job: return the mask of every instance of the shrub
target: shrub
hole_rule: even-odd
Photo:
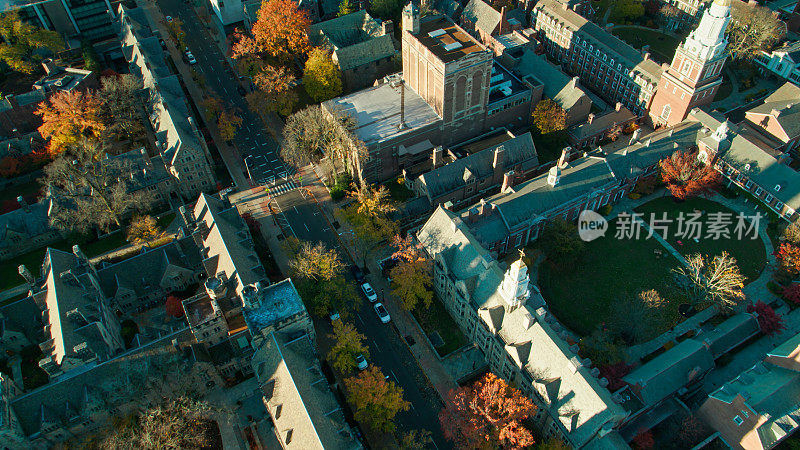
[[[793,283],[782,290],[781,294],[784,299],[794,305],[800,306],[800,283]],[[768,288],[770,287],[768,282]],[[772,291],[772,289],[769,290]]]
[[[786,328],[782,317],[773,310],[773,308],[761,301],[758,302],[747,306],[747,312],[752,313],[756,313],[759,325],[762,332],[767,335],[774,334]]]
[[[610,204],[607,204],[599,209],[598,211],[600,215],[606,216],[610,214],[613,208],[614,207]]]
[[[337,201],[338,201],[344,198],[346,193],[345,189],[341,186],[337,184],[331,189],[330,193],[332,200]]]

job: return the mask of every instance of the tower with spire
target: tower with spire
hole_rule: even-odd
[[[731,0],[715,0],[704,13],[698,26],[683,42],[676,50],[672,63],[664,70],[650,107],[650,118],[654,125],[663,125],[672,126],[682,121],[691,109],[711,103],[722,82],[721,72],[727,56],[726,47],[728,43],[725,32],[731,18]]]

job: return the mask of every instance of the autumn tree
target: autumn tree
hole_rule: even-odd
[[[440,424],[446,438],[456,443],[457,447],[468,448],[496,447],[519,448],[531,446],[534,442],[531,432],[522,424],[536,412],[536,406],[522,393],[491,372],[472,385],[451,390],[444,409],[439,413]]]
[[[99,116],[109,134],[118,139],[129,139],[136,140],[142,138],[144,131],[144,126],[142,122],[142,104],[138,93],[143,87],[141,80],[130,74],[125,74],[102,78],[102,86],[97,95],[101,102],[99,112]]]
[[[309,58],[306,63],[303,76],[303,83],[306,90],[310,97],[316,102],[321,102],[335,97],[342,93],[342,84],[341,73],[336,63],[332,60],[330,52],[319,48],[314,48],[310,53]]]
[[[254,110],[259,110],[265,112],[277,112],[282,115],[287,116],[291,113],[298,100],[298,94],[291,88],[296,79],[292,73],[284,67],[266,65],[260,71],[256,73],[253,79],[254,83],[258,89],[246,95],[246,99],[250,107]]]
[[[627,20],[632,20],[641,17],[644,13],[644,3],[640,0],[618,0],[613,4],[611,18],[616,22],[621,22]]]
[[[185,313],[182,304],[182,300],[174,295],[167,296],[165,303],[165,310],[167,314],[172,317],[178,318],[182,317]]]
[[[225,141],[232,141],[236,135],[243,122],[242,118],[238,116],[235,112],[226,109],[221,112],[218,117],[217,124],[220,135]]]
[[[338,15],[339,17],[356,12],[358,7],[354,4],[355,0],[342,0],[339,4]]]
[[[600,375],[609,381],[608,389],[613,392],[625,386],[626,384],[622,379],[631,371],[632,367],[623,361],[620,361],[612,364],[605,364],[599,367]]]
[[[240,36],[239,40],[232,46],[232,53],[234,58],[261,53],[286,59],[290,55],[304,54],[309,46],[307,33],[311,23],[308,13],[304,10],[299,8],[297,2],[290,0],[263,0],[258,14],[258,18],[251,30],[252,36]]]
[[[142,216],[137,216],[133,218],[128,228],[127,235],[128,241],[137,244],[147,244],[165,236],[164,230],[159,227],[156,219],[148,215],[144,215]]]
[[[537,103],[532,114],[533,122],[534,126],[539,133],[543,135],[564,130],[566,127],[566,111],[553,100],[546,98]]]
[[[411,234],[404,239],[395,234],[392,244],[397,250],[392,256],[400,261],[390,271],[391,283],[391,294],[400,299],[403,307],[409,311],[421,305],[425,309],[429,308],[433,299],[432,282],[433,267],[430,260],[424,252],[420,243],[413,243]]]
[[[324,244],[320,242],[313,244],[309,242],[301,242],[299,250],[289,264],[291,269],[296,276],[322,281],[329,281],[334,278],[343,274],[344,264],[335,250],[326,248]]]
[[[354,151],[359,155],[366,154],[366,148],[352,135],[351,130],[355,123],[351,117],[339,111],[328,111],[317,105],[313,105],[297,112],[288,117],[283,132],[284,142],[281,148],[281,156],[283,160],[297,167],[302,167],[311,162],[316,164],[326,157],[331,164],[335,172],[340,172],[345,166],[345,162]]]
[[[334,334],[329,336],[334,342],[328,354],[328,358],[334,368],[343,373],[348,373],[357,367],[355,358],[360,354],[367,358],[369,357],[369,352],[364,342],[367,338],[358,332],[352,324],[346,323],[342,320],[338,320],[333,323]]]
[[[734,60],[752,59],[762,50],[768,50],[783,38],[785,31],[785,24],[778,19],[769,8],[750,4],[743,2],[733,2],[731,8],[731,20],[726,30],[728,41],[727,49]]]
[[[787,242],[796,246],[800,246],[800,222],[792,222],[785,228],[781,234],[780,241],[783,242]]]
[[[747,313],[755,313],[762,333],[769,335],[778,333],[786,328],[783,317],[775,312],[773,308],[760,300],[754,304],[747,305]]]
[[[414,429],[403,434],[399,440],[398,445],[400,450],[426,450],[432,442],[431,432],[425,429]]]
[[[795,305],[800,306],[800,283],[791,283],[790,285],[784,288],[782,293],[782,297],[789,302]]]
[[[342,208],[342,213],[351,226],[358,239],[356,243],[363,258],[363,265],[366,265],[366,258],[370,251],[380,243],[392,238],[397,232],[397,224],[389,217],[390,213],[396,211],[396,207],[390,199],[388,190],[383,185],[376,189],[369,185],[364,185],[351,193],[356,199],[355,204]]]
[[[714,169],[712,165],[699,161],[697,151],[677,151],[659,162],[660,177],[674,197],[681,200],[703,194],[710,194],[713,187],[719,182],[719,172]]]
[[[37,129],[44,139],[49,139],[49,151],[54,155],[63,151],[67,147],[74,144],[81,138],[100,138],[106,127],[100,118],[101,100],[93,93],[76,90],[61,91],[53,95],[34,112],[42,118],[42,125]]]
[[[38,50],[47,50],[54,54],[65,49],[64,42],[59,33],[36,27],[22,20],[16,11],[0,13],[0,60],[6,64],[13,71],[29,74],[34,73],[39,67],[41,57]]]
[[[633,448],[637,450],[649,450],[655,446],[655,441],[653,435],[651,431],[646,429],[642,429],[632,440]]]
[[[68,148],[44,169],[45,177],[41,180],[43,185],[50,187],[53,209],[50,216],[52,225],[65,230],[84,231],[96,227],[107,231],[113,226],[120,227],[124,216],[128,214],[146,209],[152,203],[152,195],[144,190],[130,192],[128,183],[130,177],[123,176],[131,173],[131,166],[118,158],[105,158],[104,146],[99,141],[83,138]]]
[[[345,384],[347,388],[348,397],[355,410],[354,416],[356,420],[366,424],[374,430],[382,432],[391,432],[395,430],[394,418],[398,412],[409,410],[410,403],[403,399],[403,390],[392,381],[387,380],[379,368],[374,365],[352,377],[345,379]]]
[[[211,407],[207,402],[193,400],[187,397],[181,397],[176,399],[167,401],[163,404],[145,410],[126,425],[115,429],[105,437],[100,446],[101,449],[128,450],[140,449],[153,450],[171,448],[203,448],[211,443],[206,428],[213,420]]]
[[[775,254],[779,271],[792,278],[796,277],[800,272],[800,247],[790,242],[783,242]]]
[[[696,305],[709,304],[715,305],[719,311],[726,314],[732,312],[737,305],[745,298],[742,289],[746,278],[741,274],[735,258],[723,250],[722,254],[709,259],[704,257],[700,254],[696,254],[686,257],[687,265],[672,270],[677,274],[680,286],[691,302]]]
[[[180,50],[184,49],[186,46],[184,27],[182,20],[174,16],[171,21],[164,21],[164,24],[170,36],[175,44],[178,48]]]
[[[222,100],[218,97],[214,96],[210,96],[203,99],[202,104],[207,119],[213,120],[219,116],[223,109],[223,105]]]
[[[542,244],[547,260],[557,266],[563,266],[569,264],[573,264],[583,253],[585,249],[585,243],[580,239],[576,225],[559,218],[557,218],[547,223],[539,240]]]

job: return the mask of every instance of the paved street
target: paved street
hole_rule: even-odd
[[[291,168],[287,168],[279,158],[278,144],[266,130],[260,117],[249,109],[246,100],[238,91],[240,84],[235,73],[225,59],[224,55],[195,12],[193,8],[182,0],[159,0],[158,4],[163,14],[180,18],[184,25],[187,45],[197,60],[193,68],[206,79],[206,90],[213,91],[220,97],[227,108],[233,108],[242,119],[242,124],[234,141],[240,156],[246,167],[244,175],[248,177],[251,175],[256,184],[275,183],[279,184],[295,171]],[[182,59],[175,64],[186,64]]]
[[[373,305],[363,298],[360,307],[352,321],[359,331],[367,337],[370,355],[370,362],[378,365],[382,371],[403,388],[405,397],[412,405],[412,409],[398,416],[399,429],[427,429],[432,432],[438,448],[446,448],[450,446],[444,439],[439,429],[438,412],[442,406],[437,394],[428,384],[424,375],[392,323],[382,324],[373,310]],[[344,258],[347,253],[341,247],[336,234],[314,201],[306,198],[305,190],[296,189],[276,197],[273,201],[273,207],[278,206],[286,220],[283,224],[288,234],[292,234],[300,240],[314,242],[321,241],[330,247],[336,249]],[[333,333],[330,324],[323,320],[315,322],[319,335]],[[381,275],[374,273],[369,278]],[[382,296],[378,290],[379,300]]]

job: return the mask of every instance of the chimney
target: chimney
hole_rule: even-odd
[[[18,196],[17,198],[17,202],[20,206],[22,208],[26,211],[24,212],[30,212],[30,206],[25,200],[23,196]]]
[[[505,34],[507,26],[506,11],[506,6],[502,6],[501,8],[500,15],[500,20],[498,34],[500,35]]]
[[[495,171],[499,171],[503,169],[504,165],[504,146],[500,145],[495,149],[494,154],[493,163],[493,167]]]
[[[572,150],[572,148],[570,147],[565,147],[562,151],[562,152],[557,164],[559,168],[563,168],[567,166]]]
[[[577,88],[579,77],[575,76],[577,77],[572,77],[571,81],[569,83],[569,87],[573,89]]]
[[[441,146],[436,146],[433,150],[432,162],[433,168],[437,168],[441,166],[442,165],[442,161],[443,149]]]
[[[486,204],[487,206],[485,199],[481,199],[478,206],[478,212],[479,216],[484,216],[487,212],[488,210]]]
[[[587,123],[590,124],[592,123],[595,117],[595,115],[594,113],[590,113],[587,118]]]
[[[442,205],[443,208],[447,210],[452,211],[453,209],[453,205],[452,201],[448,201],[443,204]]]
[[[18,272],[26,281],[30,287],[34,287],[35,281],[29,269],[23,264],[18,266]]]
[[[615,106],[615,111],[619,112],[623,106],[621,102],[617,102]]]
[[[650,53],[648,52],[644,52],[643,55],[643,60],[646,61],[650,59]]]
[[[393,22],[390,20],[384,20],[381,25],[382,31],[382,35],[388,35],[393,38]]]
[[[49,58],[45,58],[47,59],[42,60],[42,64],[47,75],[50,75],[57,72],[58,71],[58,67],[55,63],[53,59]]]
[[[503,183],[501,188],[501,192],[505,192],[507,188],[513,187],[514,183],[514,179],[515,173],[514,171],[509,171],[504,174]]]
[[[770,113],[770,115],[776,118],[778,118],[781,114],[781,110],[774,108],[773,108]]]
[[[640,128],[637,128],[633,133],[631,139],[629,143],[629,145],[631,145],[639,141],[642,132]]]

